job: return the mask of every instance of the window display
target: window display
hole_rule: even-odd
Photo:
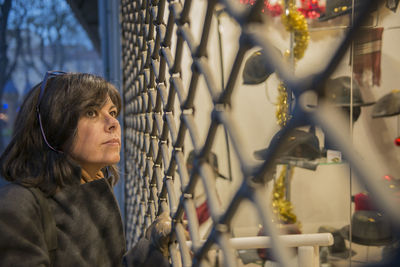
[[[361,266],[392,258],[399,250],[397,234],[400,217],[396,209],[400,179],[400,151],[392,142],[400,137],[399,103],[400,61],[397,45],[400,41],[400,15],[397,1],[337,0],[278,0],[256,1],[251,0],[229,1],[160,1],[145,4],[130,16],[129,9],[135,6],[127,4],[123,15],[129,22],[125,27],[125,36],[134,40],[125,44],[125,73],[128,175],[127,195],[129,200],[127,209],[131,215],[127,228],[132,245],[142,233],[138,229],[152,220],[157,212],[168,211],[173,219],[174,237],[170,248],[176,255],[170,261],[176,266],[208,261],[210,265],[275,266],[278,262],[285,266],[319,266],[324,267]],[[133,21],[144,23],[132,35]]]

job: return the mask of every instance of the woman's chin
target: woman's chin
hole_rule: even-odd
[[[114,159],[110,161],[109,165],[111,165],[118,164],[120,161],[120,157],[116,158],[118,159]]]

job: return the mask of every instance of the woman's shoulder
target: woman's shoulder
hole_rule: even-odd
[[[21,185],[15,183],[11,183],[0,187],[0,210],[4,210],[25,211],[35,209],[35,210],[39,207],[32,192],[27,188]]]
[[[33,196],[29,189],[19,184],[15,183],[9,183],[0,187],[0,197],[1,199],[6,198],[13,198],[18,199],[22,196],[31,196],[33,199]]]

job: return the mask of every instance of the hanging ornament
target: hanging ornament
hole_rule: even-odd
[[[279,3],[279,1],[271,4],[270,1],[266,0],[264,2],[265,8],[270,16],[274,17],[279,16],[281,15],[283,11],[282,12],[282,7]]]
[[[308,26],[305,18],[302,13],[296,10],[294,4],[291,2],[287,8],[289,10],[287,15],[283,13],[281,16],[282,21],[287,31],[294,33],[294,43],[293,54],[295,61],[301,59],[304,55],[305,51],[308,47],[309,37]],[[287,91],[285,86],[282,81],[278,87],[278,97],[276,113],[277,123],[282,127],[284,127],[290,118],[289,109],[288,96]],[[290,52],[286,52],[285,55],[286,57],[290,57]]]
[[[268,0],[264,0],[264,7],[262,10],[263,13],[267,13],[269,15],[273,17],[280,16],[282,13],[282,7],[278,0],[274,3],[272,3]],[[256,1],[257,0],[240,0],[240,3],[243,4],[250,5],[254,5]]]
[[[286,188],[286,178],[291,179],[293,172],[292,170],[287,176],[287,167],[284,165],[278,179],[275,181],[272,194],[272,206],[273,212],[276,216],[280,224],[281,223],[288,224],[292,224],[297,222],[297,218],[293,211],[293,207],[290,201],[286,200],[285,196]]]
[[[293,51],[287,51],[284,56],[287,58],[293,57],[293,64],[294,64],[303,57],[308,45],[309,35],[307,22],[304,15],[300,11],[296,10],[295,5],[291,2],[285,7],[285,1],[282,1],[282,5],[287,12],[281,13],[281,19],[283,24],[288,32],[293,33],[294,37],[294,44]],[[293,207],[290,201],[285,198],[286,184],[286,179],[291,179],[293,172],[293,168],[288,176],[287,174],[287,166],[283,166],[283,168],[278,179],[274,181],[272,205],[273,211],[276,215],[280,223],[289,224],[293,224],[297,222],[297,218],[293,211]],[[276,113],[277,122],[281,127],[285,126],[290,118],[290,109],[288,101],[288,92],[283,82],[280,82],[278,89],[278,97]]]
[[[319,1],[317,0],[301,0],[301,7],[297,9],[300,12],[307,18],[316,19],[320,17],[320,15],[324,13],[325,11],[325,7],[319,5]]]
[[[319,4],[319,0],[301,0],[301,6],[297,10],[303,14],[305,18],[315,19],[319,18],[321,14],[325,13],[325,6],[320,6]],[[261,11],[264,13],[269,13],[267,14],[273,17],[280,16],[283,12],[283,5],[280,4],[279,1],[275,1],[265,0],[264,3],[264,9]],[[242,4],[251,5],[255,5],[256,0],[240,0],[241,5]]]
[[[288,14],[282,13],[281,18],[284,25],[287,31],[294,33],[294,58],[297,60],[301,59],[304,55],[306,48],[307,50],[309,39],[309,34],[307,22],[303,14],[295,9],[295,5],[293,3],[289,3],[288,10]]]
[[[240,3],[243,4],[253,5],[255,2],[255,0],[240,0]]]
[[[279,86],[278,87],[278,97],[276,109],[276,116],[277,122],[279,126],[284,127],[289,119],[290,119],[289,110],[288,100],[288,96],[286,88],[283,82],[280,82]]]
[[[394,142],[396,146],[400,146],[400,137],[397,137]]]

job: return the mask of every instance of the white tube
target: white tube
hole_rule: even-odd
[[[302,246],[298,248],[298,266],[301,267],[315,267],[314,260],[314,247],[312,246]]]
[[[332,234],[328,233],[318,233],[314,234],[304,234],[282,235],[279,236],[280,242],[282,242],[283,246],[288,247],[316,246],[329,246],[333,244],[333,238]],[[254,237],[246,237],[230,238],[230,244],[233,249],[246,249],[267,248],[271,247],[271,241],[270,237],[262,236],[256,236]],[[187,241],[187,245],[191,248],[191,241]]]

